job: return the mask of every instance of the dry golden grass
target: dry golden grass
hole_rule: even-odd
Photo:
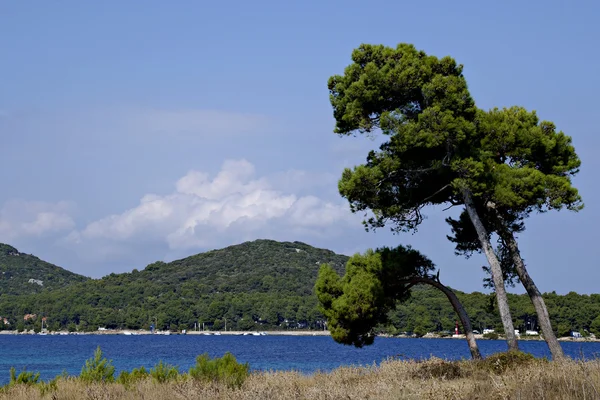
[[[536,360],[517,365],[501,373],[493,372],[489,364],[471,361],[447,362],[436,358],[424,362],[406,361],[387,361],[376,367],[357,368],[343,367],[330,372],[305,375],[293,372],[268,372],[251,374],[240,389],[233,389],[221,384],[208,384],[188,379],[160,384],[147,379],[127,388],[119,384],[85,384],[76,379],[59,380],[57,389],[42,396],[39,389],[33,386],[17,385],[0,394],[0,400],[29,400],[42,399],[65,400],[141,399],[145,400],[166,399],[230,399],[234,400],[269,399],[483,399],[600,399],[600,361],[579,362],[575,361],[551,362]]]

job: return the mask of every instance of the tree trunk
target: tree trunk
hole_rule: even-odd
[[[421,283],[428,284],[442,291],[446,295],[460,319],[463,327],[472,358],[477,360],[482,359],[482,357],[473,333],[470,320],[461,302],[453,291],[438,281],[433,279],[420,277],[410,279],[411,283]]]
[[[508,248],[518,276],[526,290],[534,306],[544,338],[551,352],[553,360],[564,358],[564,352],[553,331],[547,309],[545,303],[541,294],[537,287],[528,273],[522,258],[521,258],[517,243],[512,232],[508,231],[502,217],[498,214],[498,218],[502,226],[498,233]]]
[[[490,265],[491,273],[494,284],[500,316],[502,321],[509,350],[518,350],[518,345],[506,294],[501,266],[490,242],[489,235],[486,229],[480,219],[474,204],[470,190],[464,187],[462,191],[464,203],[467,211],[476,231],[483,250]]]

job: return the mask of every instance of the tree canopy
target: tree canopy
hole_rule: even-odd
[[[416,229],[422,219],[421,210],[427,205],[448,203],[462,204],[460,188],[467,186],[478,203],[493,202],[501,212],[510,212],[515,219],[523,218],[532,210],[543,211],[565,207],[574,210],[581,210],[582,204],[578,191],[571,185],[571,177],[578,172],[580,162],[571,143],[571,138],[556,129],[553,123],[539,120],[536,113],[517,107],[484,111],[477,108],[468,90],[461,66],[449,57],[437,58],[416,50],[413,45],[401,44],[394,48],[363,44],[352,53],[352,63],[347,67],[343,76],[332,76],[328,83],[336,123],[335,132],[342,135],[379,130],[390,138],[377,150],[369,153],[365,164],[344,171],[339,184],[340,193],[349,201],[354,212],[371,210],[373,215],[364,221],[368,228],[384,227],[389,221],[395,231]]]
[[[338,342],[359,347],[372,344],[375,336],[374,329],[377,325],[386,323],[389,311],[394,309],[398,301],[407,299],[409,295],[410,283],[407,279],[418,276],[425,276],[434,269],[434,264],[419,252],[408,247],[400,246],[394,249],[384,248],[376,251],[368,250],[364,255],[356,254],[348,260],[344,276],[340,277],[335,270],[325,263],[321,266],[315,287],[321,311],[326,318],[332,337]]]
[[[521,222],[532,212],[564,208],[577,211],[584,206],[570,179],[578,172],[580,161],[568,136],[557,130],[552,122],[540,121],[535,112],[529,112],[520,106],[486,111],[477,108],[468,90],[461,66],[449,57],[438,58],[430,56],[408,44],[400,44],[395,48],[363,44],[352,52],[352,63],[346,68],[343,76],[335,75],[329,79],[330,98],[336,123],[335,132],[341,135],[370,132],[378,129],[389,137],[377,150],[369,153],[365,164],[345,169],[339,182],[339,192],[349,201],[352,212],[365,212],[364,224],[368,230],[389,225],[394,232],[416,230],[423,219],[422,211],[426,206],[437,204],[464,205],[468,218],[450,220],[459,252],[483,251],[487,257],[509,348],[518,349],[502,275],[511,278],[511,263],[535,305],[545,337],[554,356],[561,357],[563,352],[552,331],[546,307],[539,291],[525,268],[514,234],[525,227]],[[500,255],[505,255],[504,268],[490,242],[490,235],[495,232],[501,237]],[[473,225],[473,231],[463,225],[468,221]]]

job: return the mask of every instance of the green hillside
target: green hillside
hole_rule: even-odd
[[[193,329],[196,323],[204,323],[207,329],[222,330],[227,325],[227,330],[323,329],[323,317],[318,310],[313,289],[320,263],[330,263],[341,274],[348,257],[298,242],[279,242],[268,240],[256,240],[166,263],[157,261],[144,269],[121,274],[111,274],[101,279],[87,279],[46,263],[33,256],[9,254],[17,251],[4,245],[2,260],[11,259],[12,271],[21,271],[21,282],[27,282],[33,270],[44,283],[43,287],[27,283],[35,293],[23,295],[0,294],[0,315],[9,319],[10,325],[0,324],[0,329],[40,329],[40,318],[23,321],[24,314],[46,315],[49,328],[94,331],[100,328],[148,329],[152,323],[160,329]],[[440,291],[427,287],[415,287],[409,300],[399,305],[390,315],[391,324],[378,329],[390,333],[410,331],[420,334],[432,331],[454,330],[456,316],[446,297]],[[600,294],[589,295],[548,293],[544,295],[553,325],[559,335],[568,335],[571,330],[600,334]],[[475,328],[493,327],[502,330],[493,295],[476,292],[468,294],[456,290],[467,311]],[[534,309],[527,295],[508,295],[516,329],[537,329]],[[64,287],[49,291],[45,279],[49,282],[60,282]],[[442,278],[453,271],[442,268]],[[40,270],[50,271],[44,276]],[[11,284],[18,281],[13,277]]]
[[[211,251],[168,263],[158,262],[151,264],[139,273],[123,274],[117,278],[131,282],[148,281],[161,285],[164,289],[175,290],[182,288],[187,283],[194,282],[194,286],[203,294],[214,293],[257,293],[275,292],[298,295],[312,295],[315,278],[321,263],[331,263],[339,272],[343,270],[348,257],[336,254],[329,250],[319,249],[300,242],[280,242],[269,240],[258,240]],[[109,278],[116,278],[115,274]]]
[[[143,270],[120,274],[111,274],[101,279],[83,282],[58,290],[20,297],[0,296],[0,315],[8,315],[18,321],[20,316],[30,313],[47,316],[51,327],[59,328],[74,324],[82,328],[95,330],[99,326],[114,327],[147,328],[152,321],[156,326],[188,329],[198,322],[217,327],[226,324],[233,329],[254,329],[257,323],[266,327],[279,327],[282,323],[296,327],[314,326],[321,317],[317,311],[313,287],[320,264],[329,263],[341,272],[348,257],[323,249],[319,249],[300,242],[279,242],[268,240],[258,240],[211,251],[168,263],[158,262],[149,265]]]
[[[19,295],[37,293],[46,290],[52,290],[64,287],[73,283],[85,281],[89,279],[85,277],[71,272],[52,264],[43,261],[32,255],[21,253],[15,248],[6,244],[0,244],[0,294],[4,294]]]

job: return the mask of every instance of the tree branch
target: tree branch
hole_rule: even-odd
[[[434,197],[439,194],[446,189],[452,186],[451,184],[446,184],[441,188],[431,195],[423,199],[422,203],[425,203]]]

